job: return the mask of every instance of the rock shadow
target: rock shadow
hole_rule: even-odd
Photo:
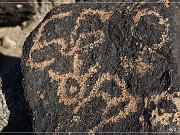
[[[28,104],[26,100],[25,101],[24,90],[22,84],[22,80],[23,76],[21,70],[21,64],[20,66],[21,60],[22,59],[8,56],[0,55],[0,75],[2,82],[2,86],[1,88],[3,93],[4,93],[6,101],[6,103],[10,112],[9,120],[8,121],[8,125],[0,132],[4,132],[3,133],[6,134],[5,132],[19,132],[20,135],[20,132],[31,132],[33,131],[32,126],[32,113]]]

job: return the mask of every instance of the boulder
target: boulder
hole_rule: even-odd
[[[20,25],[25,21],[30,20],[35,13],[35,12],[34,3],[33,5],[34,0],[21,0],[21,2],[20,2],[17,0],[0,0],[0,27],[7,26],[13,26]]]
[[[27,38],[24,44],[22,59],[23,77],[23,83],[26,98],[32,110],[33,124],[33,130],[36,132],[88,132],[92,133],[99,132],[163,132],[178,131],[179,115],[178,99],[179,93],[173,82],[173,76],[175,73],[175,67],[176,63],[172,54],[173,48],[173,22],[174,16],[173,11],[173,7],[168,1],[159,3],[141,2],[135,3],[105,3],[83,3],[62,5],[49,12],[43,20]]]

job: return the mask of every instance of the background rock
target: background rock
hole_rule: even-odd
[[[33,131],[38,132],[128,132],[175,132],[179,131],[179,90],[173,79],[176,67],[176,62],[174,59],[172,46],[174,37],[173,32],[174,21],[173,6],[168,3],[153,4],[151,3],[141,3],[135,4],[131,3],[117,4],[98,3],[94,4],[88,3],[83,4],[65,5],[56,8],[51,11],[29,36],[26,40],[22,59],[24,80],[24,86],[26,98],[32,110],[33,124]]]
[[[23,22],[31,19],[34,14],[35,16],[35,12],[34,5],[33,3],[27,3],[30,2],[34,2],[34,0],[21,0],[21,1],[21,4],[20,2],[19,4],[17,0],[0,0],[1,4],[0,5],[0,27],[7,26],[12,26],[21,25],[22,21]],[[24,3],[22,3],[22,2],[26,2]]]
[[[6,103],[5,96],[2,92],[2,89],[0,88],[0,131],[5,127],[7,126],[10,112],[9,111]],[[1,88],[2,86],[1,81],[1,77],[0,79],[0,86]]]

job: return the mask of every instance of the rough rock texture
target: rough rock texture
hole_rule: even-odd
[[[2,92],[1,86],[2,87],[1,81],[2,82],[0,77],[0,131],[5,127],[7,126],[10,112],[9,111],[6,103],[5,96]]]
[[[24,78],[23,85],[24,83],[25,95],[33,112],[33,130],[37,132],[129,132],[177,132],[179,125],[179,98],[180,94],[176,83],[174,83],[173,77],[175,73],[176,64],[173,54],[173,21],[174,15],[172,10],[173,6],[166,1],[165,3],[148,3],[144,2],[138,3],[111,3],[97,3],[95,4],[89,3],[62,5],[49,12],[45,18],[28,37],[25,42],[22,60]]]

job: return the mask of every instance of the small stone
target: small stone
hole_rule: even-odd
[[[2,39],[2,46],[5,48],[16,48],[16,42],[7,36],[4,36]]]
[[[24,6],[21,4],[17,4],[16,7],[18,9],[22,8]]]
[[[29,22],[25,21],[23,22],[22,23],[22,28],[24,28],[29,24],[27,23]]]

